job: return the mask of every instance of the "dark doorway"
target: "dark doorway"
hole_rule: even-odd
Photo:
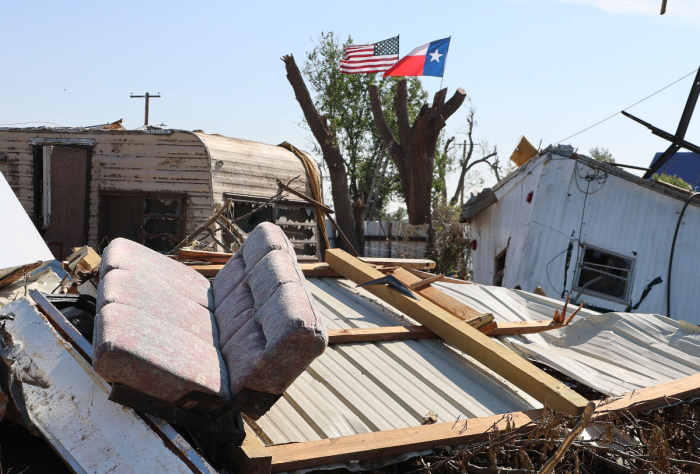
[[[72,248],[82,246],[84,241],[86,178],[88,159],[87,149],[55,146],[44,152],[50,154],[50,183],[48,191],[50,195],[50,207],[43,212],[49,212],[49,221],[44,238],[48,243],[55,258],[60,259],[72,253]]]
[[[495,260],[495,267],[494,286],[503,286],[503,282],[506,264],[507,248],[497,256]]]

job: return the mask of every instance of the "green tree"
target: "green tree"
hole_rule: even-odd
[[[651,177],[653,181],[662,181],[686,190],[692,190],[692,186],[687,182],[680,177],[676,175],[668,175],[663,173],[661,174],[655,174]]]
[[[398,126],[392,106],[399,79],[394,77],[382,78],[380,73],[347,75],[340,72],[340,62],[344,57],[344,46],[354,43],[350,36],[342,45],[340,38],[333,31],[321,33],[312,50],[308,52],[301,72],[315,95],[313,102],[319,113],[326,117],[330,132],[336,139],[345,164],[349,182],[350,200],[355,202],[362,197],[367,198],[377,164],[384,158],[384,150],[381,138],[375,129],[367,91],[370,85],[376,85],[382,92],[383,102],[393,111],[387,114],[387,119],[393,131],[398,134]],[[403,200],[400,183],[394,164],[390,161],[383,187],[379,192],[376,210],[381,211],[389,200]],[[427,98],[427,94],[418,78],[409,78],[408,83],[409,116],[414,120]],[[313,142],[315,154],[321,151],[318,143]]]
[[[608,163],[615,163],[615,160],[609,150],[604,148],[595,147],[589,150],[591,157],[598,161]]]

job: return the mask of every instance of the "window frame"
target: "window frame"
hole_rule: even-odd
[[[604,249],[597,246],[582,243],[579,247],[579,254],[577,258],[576,269],[574,277],[574,283],[572,286],[572,292],[576,293],[582,290],[583,285],[579,285],[582,270],[584,270],[584,258],[587,249],[598,251],[611,256],[625,260],[630,262],[630,267],[628,271],[627,284],[624,296],[620,297],[613,296],[587,288],[580,293],[615,302],[630,304],[632,293],[632,289],[636,267],[636,259],[632,257]],[[624,280],[624,278],[587,266],[586,270]]]
[[[313,210],[314,214],[314,223],[309,224],[303,223],[296,223],[291,225],[313,228],[315,241],[300,241],[291,239],[287,236],[292,244],[313,244],[317,247],[315,256],[309,255],[296,255],[298,262],[315,262],[320,261],[321,243],[319,239],[320,225],[318,219],[318,214],[314,205],[304,201],[288,200],[278,200],[268,203],[266,207],[271,222],[280,226],[290,225],[291,224],[277,222],[276,208],[278,205],[282,207],[293,207]],[[236,202],[243,203],[247,203],[260,205],[270,200],[270,197],[266,197],[243,195],[225,192],[223,195],[224,200],[231,198],[233,201],[233,205],[227,213],[227,217],[232,218],[233,214],[233,210]]]
[[[99,195],[100,200],[99,233],[98,233],[100,244],[105,236],[107,215],[104,211],[106,198],[110,196],[119,196],[136,197],[140,198],[139,215],[140,222],[139,231],[139,241],[138,243],[145,246],[145,237],[165,238],[165,234],[153,234],[145,233],[144,228],[144,219],[151,217],[176,219],[180,221],[180,235],[174,236],[177,240],[175,245],[186,237],[187,205],[187,193],[182,193],[142,191],[104,190],[100,190]],[[180,199],[182,203],[179,216],[175,217],[163,214],[144,214],[144,198],[176,199]]]

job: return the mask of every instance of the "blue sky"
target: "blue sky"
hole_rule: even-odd
[[[0,1],[0,16],[3,20],[3,46],[0,50],[0,124],[43,121],[72,126],[102,123],[123,118],[126,128],[135,128],[143,122],[143,100],[129,99],[129,92],[161,92],[162,98],[152,100],[150,122],[275,144],[286,140],[307,149],[310,134],[298,126],[302,114],[288,83],[280,57],[291,52],[300,64],[319,32],[329,30],[353,37],[356,43],[376,41],[401,34],[401,55],[422,44],[453,35],[444,82],[450,96],[457,86],[465,89],[477,111],[476,139],[498,146],[503,161],[508,159],[520,135],[525,135],[534,145],[555,143],[632,104],[696,69],[700,64],[700,54],[696,54],[700,27],[700,3],[695,0],[668,0],[668,14],[658,16],[661,0],[513,0],[414,2],[409,1],[295,2],[14,2]],[[647,167],[655,152],[665,149],[667,144],[630,120],[620,115],[568,141],[585,154],[593,145],[609,148],[618,162]],[[692,82],[693,75],[630,110],[631,113],[674,133]],[[448,121],[447,131],[461,140],[467,110],[465,106]],[[688,141],[700,143],[700,109],[687,134]],[[440,78],[425,78],[422,82],[431,95],[439,89]]]

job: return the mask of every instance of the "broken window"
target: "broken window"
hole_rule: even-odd
[[[503,282],[506,264],[507,248],[496,257],[495,262],[494,286],[503,286]]]
[[[631,290],[631,274],[633,267],[633,260],[629,258],[588,246],[583,246],[578,267],[578,276],[576,282],[576,289],[597,293],[622,300],[627,300]]]
[[[250,233],[260,222],[270,222],[279,225],[292,244],[299,261],[318,261],[318,254],[316,229],[317,223],[315,208],[310,204],[291,201],[281,201],[274,203],[266,203],[268,199],[248,196],[225,195],[226,199],[230,196],[233,200],[232,208],[227,211],[227,217],[233,220],[246,217],[236,223],[245,233]],[[233,243],[228,235],[223,234],[224,241],[228,245]]]
[[[186,196],[182,194],[175,195],[171,194],[155,195],[148,193],[126,193],[122,194],[102,194],[101,199],[101,234],[99,239],[102,247],[115,238],[120,237],[135,241],[159,252],[167,252],[184,238],[185,221],[184,210]]]

